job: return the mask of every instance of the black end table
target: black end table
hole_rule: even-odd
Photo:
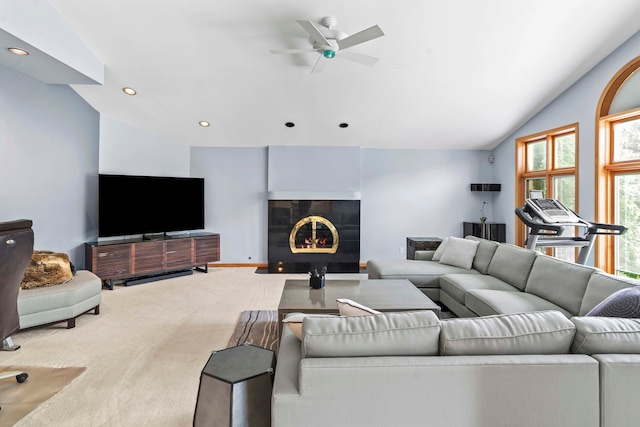
[[[407,244],[406,253],[406,258],[411,260],[415,259],[415,252],[418,250],[436,250],[442,241],[442,238],[432,237],[406,237]]]
[[[271,399],[276,360],[275,353],[271,351],[245,343],[245,344],[212,353],[202,372],[194,416],[193,426],[228,426],[269,427],[271,423]]]

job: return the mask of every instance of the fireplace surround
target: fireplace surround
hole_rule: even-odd
[[[268,200],[268,272],[273,273],[302,273],[326,267],[328,272],[358,272],[360,259],[360,200],[314,200],[297,199],[293,200]]]

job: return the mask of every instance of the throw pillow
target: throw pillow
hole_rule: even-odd
[[[57,253],[50,251],[35,250],[32,254],[32,257],[23,277],[20,287],[23,289],[27,289],[51,286],[65,283],[70,281],[73,277],[75,268],[66,253]]]
[[[446,248],[449,238],[447,237],[448,238],[444,238],[440,245],[438,247],[435,251],[432,258],[433,261],[438,261],[440,260],[442,255]]]
[[[380,312],[360,304],[352,300],[348,299],[341,298],[336,300],[338,307],[339,312],[341,316],[355,316],[366,315],[379,314]]]
[[[455,266],[466,269],[471,269],[478,246],[479,242],[474,240],[451,237],[448,240],[447,245],[439,261],[441,264],[445,264]]]
[[[617,291],[611,295],[600,303],[585,315],[588,316],[620,317],[623,318],[640,318],[640,286],[634,286]]]
[[[339,317],[333,315],[327,314],[325,315],[319,314],[291,313],[282,321],[291,331],[299,340],[302,340],[302,329],[303,321],[305,317]]]
[[[303,313],[294,313],[289,315],[282,321],[291,331],[300,341],[302,338],[302,324],[305,314]]]

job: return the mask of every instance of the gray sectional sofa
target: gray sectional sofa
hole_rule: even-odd
[[[639,425],[640,409],[636,403],[636,385],[640,379],[640,320],[599,317],[575,317],[568,319],[562,312],[551,311],[441,320],[432,312],[383,313],[356,317],[322,316],[304,316],[300,340],[285,326],[280,344],[272,400],[272,427],[379,426],[423,427],[428,425],[488,427],[503,426],[622,427]]]
[[[567,262],[506,243],[499,243],[470,236],[464,239],[478,243],[470,269],[446,264],[433,260],[435,251],[417,251],[415,260],[369,260],[367,266],[369,279],[408,279],[434,301],[439,301],[459,317],[467,317],[549,310],[556,310],[568,317],[585,315],[608,296],[619,290],[639,285],[638,281],[611,275],[592,267]]]
[[[433,300],[442,302],[459,317],[442,321],[431,311],[387,313],[355,316],[294,315],[299,328],[285,327],[282,332],[272,399],[272,427],[377,426],[418,427],[428,425],[488,427],[501,426],[623,427],[639,425],[640,408],[635,401],[635,389],[640,380],[640,319],[605,317],[610,305],[617,310],[620,295],[625,293],[621,308],[634,310],[640,318],[640,283],[604,273],[596,268],[569,263],[515,246],[469,237],[454,242],[465,247],[463,251],[437,254],[433,251],[417,252],[418,260],[368,261],[367,268],[370,279],[408,279]]]

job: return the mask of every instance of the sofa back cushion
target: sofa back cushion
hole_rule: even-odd
[[[538,255],[534,262],[525,288],[525,292],[538,296],[566,309],[574,315],[578,315],[590,277],[594,270],[592,267],[582,265],[568,262],[555,258],[544,255]]]
[[[589,279],[584,297],[579,312],[579,316],[584,316],[601,302],[617,291],[634,286],[640,285],[638,281],[624,277],[612,275],[598,270],[594,270]]]
[[[493,241],[491,241],[474,236],[469,235],[464,238],[468,239],[480,242],[479,243],[473,263],[472,267],[476,270],[483,274],[487,274],[490,262],[498,247],[500,243]]]
[[[441,327],[440,321],[435,313],[431,311],[416,311],[414,312],[391,312],[362,316],[340,317],[305,317],[302,327],[302,355],[307,358],[318,357],[353,357],[376,356],[414,356],[437,355]]]
[[[631,319],[600,317],[574,317],[570,320],[576,325],[576,335],[572,346],[571,351],[575,353],[586,354],[590,355],[595,354],[636,354],[640,353],[640,319]]]
[[[564,354],[568,353],[575,335],[575,325],[559,311],[537,311],[536,312],[443,320],[440,338],[440,354],[444,356],[449,355],[508,355],[531,354]]]
[[[504,281],[514,286],[523,292],[533,263],[537,255],[534,251],[503,243],[498,246],[492,258],[487,271],[491,275]]]

